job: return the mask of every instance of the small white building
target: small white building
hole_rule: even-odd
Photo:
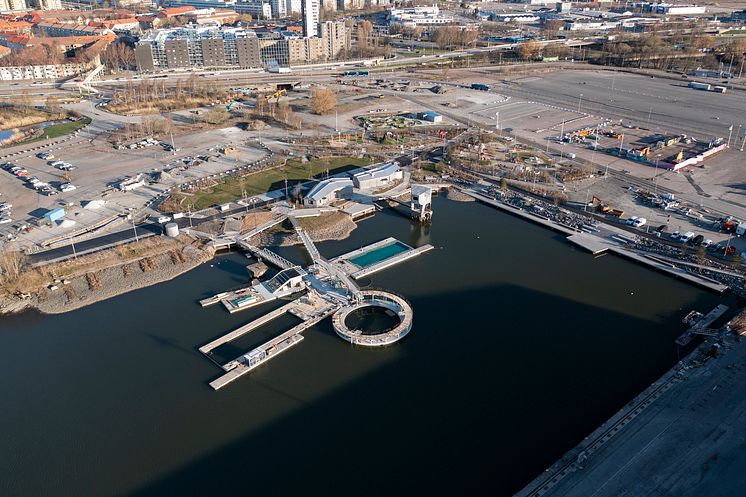
[[[352,178],[355,188],[362,189],[374,189],[381,188],[403,178],[403,172],[397,162],[391,162],[381,166],[355,174]]]
[[[307,273],[301,268],[296,266],[281,271],[267,281],[260,283],[257,290],[265,299],[269,296],[280,298],[301,291],[305,288],[305,283],[303,278]]]
[[[329,205],[336,200],[351,196],[353,189],[353,181],[346,178],[330,178],[319,183],[313,187],[304,199],[304,204],[309,206],[318,207]]]

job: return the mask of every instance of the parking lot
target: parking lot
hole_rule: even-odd
[[[175,185],[224,173],[239,166],[256,160],[266,153],[257,146],[242,144],[248,137],[235,127],[179,137],[176,144],[177,151],[170,151],[160,144],[134,149],[116,150],[105,140],[72,140],[46,150],[55,158],[38,158],[35,151],[0,160],[22,167],[27,171],[26,178],[34,177],[47,184],[55,194],[49,195],[35,189],[31,183],[4,170],[0,171],[3,179],[0,183],[0,201],[12,204],[11,218],[13,222],[0,225],[0,232],[4,237],[17,236],[22,243],[32,245],[78,231],[84,226],[94,226],[130,212],[141,218],[152,213],[146,207],[154,197]],[[58,223],[47,226],[37,226],[33,221],[43,217],[46,212],[56,208],[65,208],[67,220],[75,222],[64,226]],[[147,179],[142,187],[129,191],[120,191],[118,185],[123,179],[141,174]],[[60,170],[49,163],[58,159],[72,165],[72,170]],[[227,156],[218,151],[228,146],[235,148],[236,153]],[[28,224],[32,226],[32,232],[19,232],[18,227]],[[75,188],[66,187],[63,193],[62,184],[71,183]],[[193,160],[202,155],[206,160]]]

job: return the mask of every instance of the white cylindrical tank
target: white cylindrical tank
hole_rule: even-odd
[[[178,236],[179,234],[179,228],[177,224],[175,223],[169,223],[165,225],[165,231],[167,236],[170,237],[174,238]]]

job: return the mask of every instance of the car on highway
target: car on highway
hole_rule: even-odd
[[[168,222],[171,221],[171,217],[163,215],[159,216],[156,219],[159,224],[163,224]]]

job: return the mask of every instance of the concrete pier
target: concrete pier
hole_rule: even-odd
[[[639,251],[630,249],[624,246],[634,241],[629,234],[610,225],[600,225],[601,229],[596,229],[597,233],[592,233],[587,230],[579,232],[550,220],[503,203],[469,189],[461,189],[462,192],[482,202],[535,223],[568,235],[568,241],[596,255],[611,253],[625,257],[655,269],[699,286],[721,293],[728,289],[728,286],[707,277],[691,273],[657,257],[653,254],[649,254]]]
[[[686,346],[691,342],[697,334],[708,334],[708,328],[730,308],[726,305],[720,304],[694,324],[690,329],[674,341],[679,345]]]

